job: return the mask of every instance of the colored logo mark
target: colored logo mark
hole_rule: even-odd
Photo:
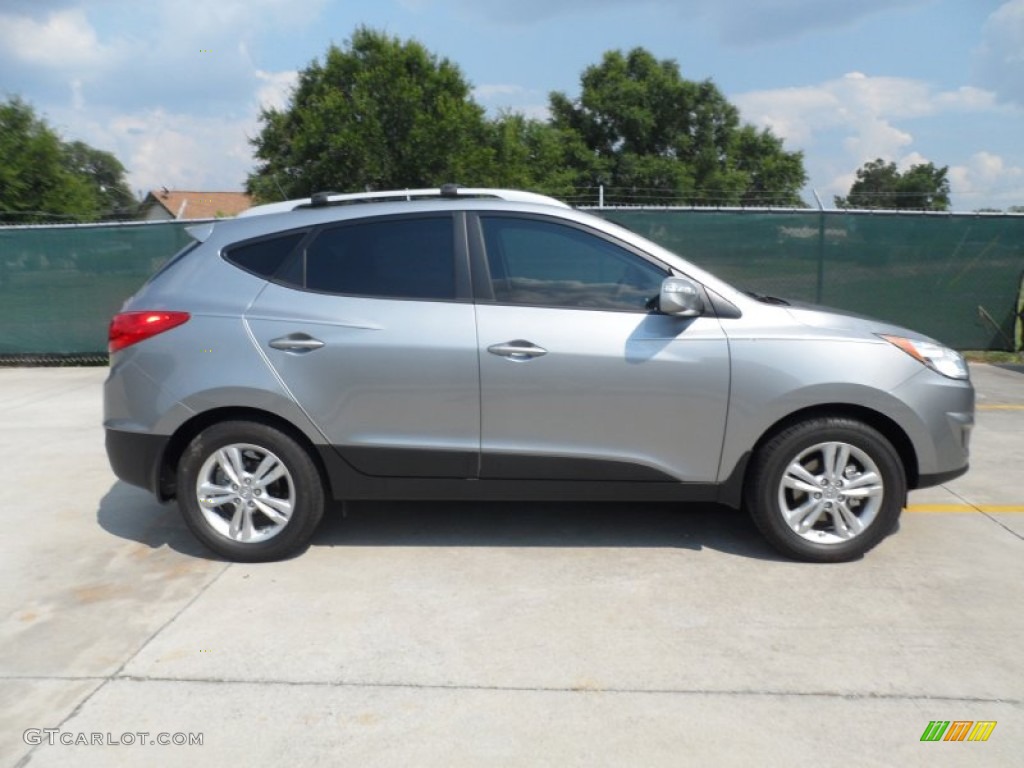
[[[995,728],[997,721],[930,721],[919,741],[987,741]]]

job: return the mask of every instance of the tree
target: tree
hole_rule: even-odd
[[[471,180],[493,172],[493,148],[483,109],[470,98],[470,88],[458,67],[446,59],[439,59],[415,41],[404,42],[361,26],[344,49],[331,45],[323,61],[314,60],[300,75],[289,105],[286,110],[268,109],[261,110],[262,130],[252,142],[259,165],[247,181],[247,191],[264,200],[299,197],[323,190],[345,191],[436,186],[445,182]]]
[[[11,220],[19,223],[52,221],[68,218],[83,221],[95,220],[102,215],[134,208],[134,201],[124,179],[124,168],[112,154],[95,149],[82,142],[65,143],[47,123],[36,115],[32,107],[16,96],[0,104],[0,220]]]
[[[950,185],[947,178],[948,166],[937,168],[931,163],[914,165],[904,173],[898,171],[895,163],[886,163],[880,158],[864,164],[856,173],[856,179],[851,186],[848,197],[834,197],[836,207],[843,208],[944,211],[950,208]]]
[[[807,180],[801,153],[783,151],[781,140],[768,131],[740,124],[739,113],[710,80],[695,82],[684,79],[675,60],[658,60],[642,47],[625,54],[618,50],[605,53],[602,62],[583,71],[581,95],[576,101],[557,91],[549,96],[553,127],[578,134],[591,156],[567,159],[580,174],[626,194],[629,201],[726,205],[803,205],[798,192]]]
[[[132,193],[125,179],[125,169],[121,162],[111,153],[96,149],[80,141],[76,141],[63,145],[63,162],[66,169],[73,174],[87,180],[102,215],[124,217],[135,212],[138,206],[138,202]]]
[[[55,217],[92,218],[97,212],[96,200],[84,178],[69,171],[64,161],[63,145],[59,136],[42,120],[36,116],[33,108],[15,96],[0,105],[0,216],[22,222],[51,220]]]
[[[518,113],[503,113],[488,123],[490,135],[489,144],[493,160],[491,171],[479,182],[501,187],[528,189],[563,198],[575,196],[579,187],[589,185],[589,177],[581,177],[576,167],[586,164],[589,152],[576,133],[557,128],[549,123],[528,118]]]

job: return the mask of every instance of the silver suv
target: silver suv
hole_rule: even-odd
[[[306,547],[330,499],[435,499],[699,501],[746,507],[772,546],[797,559],[828,562],[857,558],[893,530],[909,489],[937,484],[966,472],[975,396],[962,356],[914,332],[879,322],[741,292],[680,257],[612,223],[531,193],[446,187],[436,190],[315,197],[253,209],[250,215],[191,228],[195,241],[162,267],[110,323],[111,370],[104,391],[107,453],[117,477],[178,503],[190,530],[216,554],[242,562],[278,559]]]

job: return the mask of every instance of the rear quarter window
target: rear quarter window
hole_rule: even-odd
[[[225,250],[224,257],[228,262],[262,278],[269,279],[276,275],[291,254],[307,234],[302,231],[269,237],[232,246]]]

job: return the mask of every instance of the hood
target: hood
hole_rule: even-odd
[[[862,333],[866,335],[887,334],[936,343],[934,339],[907,328],[888,322],[845,311],[815,305],[793,302],[785,309],[796,322],[810,327],[852,333]]]

